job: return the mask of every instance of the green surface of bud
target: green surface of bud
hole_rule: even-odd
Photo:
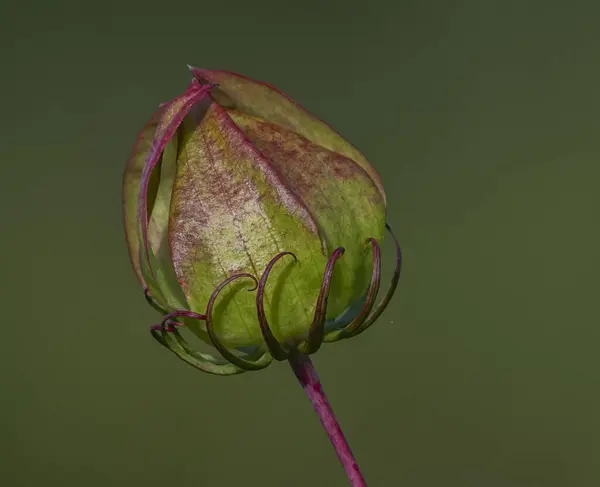
[[[294,346],[306,339],[316,315],[323,309],[325,330],[342,327],[355,317],[365,302],[372,279],[375,249],[369,245],[370,238],[381,242],[385,229],[385,196],[379,175],[362,154],[339,134],[274,87],[234,73],[192,68],[193,80],[186,92],[162,106],[140,133],[124,174],[124,220],[129,251],[135,271],[156,304],[167,312],[186,310],[203,316],[214,291],[224,280],[240,274],[249,274],[260,280],[270,263],[268,278],[259,292],[270,329],[277,342]],[[238,279],[224,287],[213,303],[211,315],[214,334],[225,348],[264,346],[264,335],[257,316],[257,294],[250,279]],[[205,320],[185,318],[180,321],[210,344]],[[331,255],[343,247],[334,260],[335,265],[326,281],[328,288],[323,304],[324,277]],[[273,258],[284,252],[292,253],[295,258],[283,256],[274,263]]]

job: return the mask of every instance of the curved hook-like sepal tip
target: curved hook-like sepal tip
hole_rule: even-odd
[[[377,320],[389,303],[396,290],[400,277],[402,265],[402,253],[400,244],[392,230],[390,225],[386,223],[386,228],[394,241],[396,254],[396,261],[394,273],[387,291],[384,296],[367,318],[353,333],[352,336],[355,336],[363,332],[373,324]]]
[[[340,330],[334,330],[326,336],[324,341],[329,342],[336,341],[343,338],[353,337],[356,332],[362,326],[373,307],[380,287],[381,275],[381,250],[378,242],[374,237],[366,240],[365,245],[371,244],[373,254],[372,275],[365,302],[356,317],[345,327]]]
[[[288,352],[282,346],[274,335],[268,323],[264,308],[264,294],[266,283],[274,265],[278,261],[284,256],[289,255],[293,257],[295,262],[297,262],[297,258],[295,254],[291,252],[281,252],[271,259],[262,275],[259,283],[256,301],[258,320],[262,335],[272,357],[280,361],[286,360],[288,356]]]
[[[255,360],[248,360],[234,354],[230,351],[220,342],[214,329],[212,316],[214,304],[218,296],[225,286],[235,280],[246,277],[253,279],[256,285],[254,289],[258,288],[258,280],[252,275],[248,273],[240,273],[232,276],[223,281],[213,292],[208,302],[206,313],[206,329],[213,345],[226,360],[237,367],[246,370],[258,370],[266,367],[272,362],[272,357],[266,352],[261,355]]]
[[[364,247],[365,253],[369,248],[369,246],[373,246],[378,245],[378,243],[376,239],[372,237],[368,238],[364,241]]]
[[[344,254],[345,250],[343,247],[337,247],[334,251],[327,262],[321,287],[315,308],[314,316],[307,339],[299,348],[303,353],[308,355],[316,352],[320,347],[323,341],[325,323],[328,297],[333,274],[334,266],[337,260]]]

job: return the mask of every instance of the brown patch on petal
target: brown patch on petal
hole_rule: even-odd
[[[287,95],[268,83],[261,82],[239,74],[226,71],[207,70],[190,67],[194,77],[202,83],[217,83],[219,91],[226,95],[232,102],[226,102],[224,108],[233,108],[251,116],[257,117],[295,132],[316,144],[330,150],[341,154],[353,160],[367,172],[381,194],[384,204],[386,199],[380,176],[359,150],[347,141],[330,126],[313,115]]]
[[[341,154],[334,152],[314,143],[300,135],[279,125],[233,110],[227,112],[252,143],[282,175],[288,185],[304,200],[311,199],[311,194],[327,187],[327,181],[334,185],[336,181],[367,179],[376,187],[374,182],[363,168],[354,161]],[[320,206],[327,203],[323,198],[319,198]]]

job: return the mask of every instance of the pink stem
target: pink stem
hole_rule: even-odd
[[[356,487],[368,487],[355,460],[350,448],[338,423],[324,392],[311,360],[308,356],[295,349],[289,354],[288,360],[295,374],[311,402],[320,419],[321,423],[327,434],[349,479],[351,486]]]

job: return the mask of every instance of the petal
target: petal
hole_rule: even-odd
[[[259,278],[272,257],[283,251],[293,251],[298,256],[298,265],[288,261],[277,267],[270,278],[264,306],[270,315],[274,334],[280,339],[305,334],[310,324],[326,260],[317,226],[307,207],[283,181],[281,174],[257,151],[221,107],[214,102],[204,114],[194,108],[182,126],[177,173],[172,202],[169,234],[175,270],[192,310],[203,312],[212,292],[219,283],[236,273],[247,272]],[[246,292],[247,283],[241,282],[224,290],[214,310],[215,327],[221,341],[228,346],[244,346],[261,343],[262,339],[256,316],[255,294]]]

